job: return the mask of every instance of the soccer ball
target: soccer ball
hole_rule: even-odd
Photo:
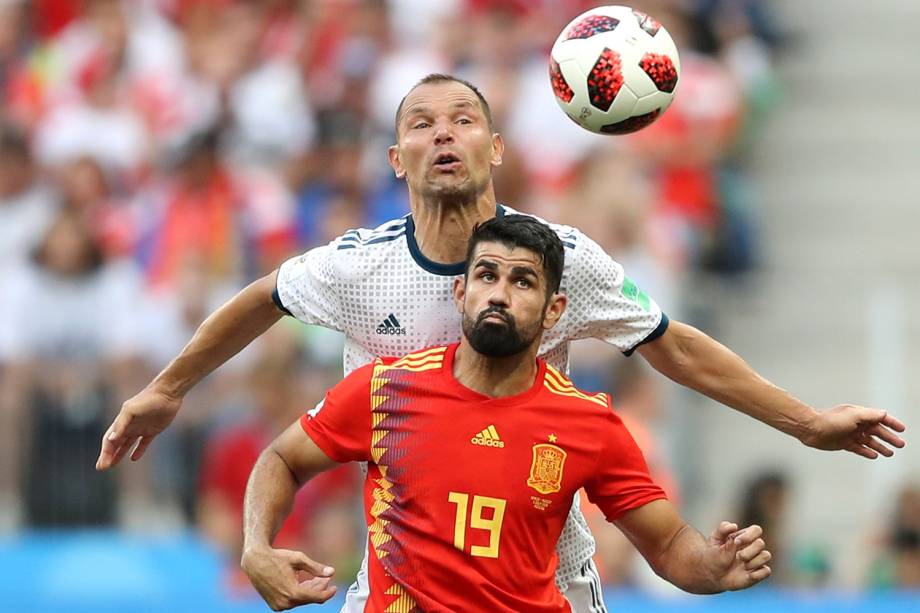
[[[661,24],[642,12],[623,6],[604,6],[587,11],[570,22],[555,41],[550,57],[550,79],[557,103],[571,119],[586,129],[600,134],[626,134],[642,129],[656,120],[667,108],[673,99],[680,74],[680,62],[674,42]]]

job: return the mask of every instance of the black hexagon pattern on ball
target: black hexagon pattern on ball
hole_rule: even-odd
[[[599,34],[612,31],[616,28],[619,23],[619,19],[605,15],[590,15],[572,25],[567,32],[566,37],[562,40],[579,39],[586,39]]]
[[[601,53],[587,78],[588,92],[590,101],[593,106],[605,112],[609,110],[623,84],[622,65],[619,54],[606,47]]]
[[[615,123],[605,125],[600,128],[600,132],[605,134],[620,135],[635,132],[651,124],[658,118],[661,113],[661,109],[656,109],[650,112],[640,115],[633,116]]]

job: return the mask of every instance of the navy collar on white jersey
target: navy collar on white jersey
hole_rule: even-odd
[[[425,270],[433,274],[445,276],[456,276],[464,274],[465,270],[465,262],[460,262],[448,264],[439,263],[429,259],[421,252],[415,237],[415,225],[411,213],[407,216],[406,227],[406,236],[407,244],[410,254],[419,266]],[[505,208],[501,205],[497,203],[496,212],[496,216],[500,218],[504,216],[505,212]]]

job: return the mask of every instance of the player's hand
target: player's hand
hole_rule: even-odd
[[[896,434],[905,430],[905,426],[901,421],[882,410],[846,404],[824,411],[818,412],[807,436],[802,439],[803,443],[811,447],[824,450],[845,450],[870,459],[875,459],[880,455],[891,457],[894,453],[893,448],[903,448],[906,442]]]
[[[749,588],[770,576],[771,569],[767,564],[773,556],[765,547],[765,543],[761,537],[763,532],[760,526],[755,525],[739,530],[737,524],[723,521],[710,537],[708,556],[709,566],[716,584],[721,591],[731,591]]]
[[[282,549],[261,548],[245,550],[241,562],[241,566],[255,588],[272,610],[277,611],[290,609],[303,604],[327,602],[335,593],[337,588],[330,584],[334,569],[329,566],[317,563],[301,552]]]
[[[173,397],[152,388],[148,387],[124,403],[118,415],[103,436],[100,454],[96,464],[96,470],[105,470],[119,463],[126,454],[132,450],[131,460],[135,461],[141,458],[154,437],[164,430],[174,419],[182,404],[182,398]]]

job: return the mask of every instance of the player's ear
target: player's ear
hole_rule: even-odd
[[[405,177],[406,172],[399,158],[399,154],[398,145],[393,145],[388,148],[388,160],[395,173],[396,177],[401,179]]]
[[[463,314],[463,309],[465,296],[466,276],[457,277],[454,281],[453,294],[456,307],[459,313]]]
[[[554,293],[549,300],[544,314],[543,325],[544,330],[548,330],[555,326],[564,313],[567,305],[567,298],[565,294],[558,293]]]
[[[504,143],[501,135],[497,133],[493,133],[492,138],[492,151],[491,162],[492,166],[501,166],[504,149]]]

